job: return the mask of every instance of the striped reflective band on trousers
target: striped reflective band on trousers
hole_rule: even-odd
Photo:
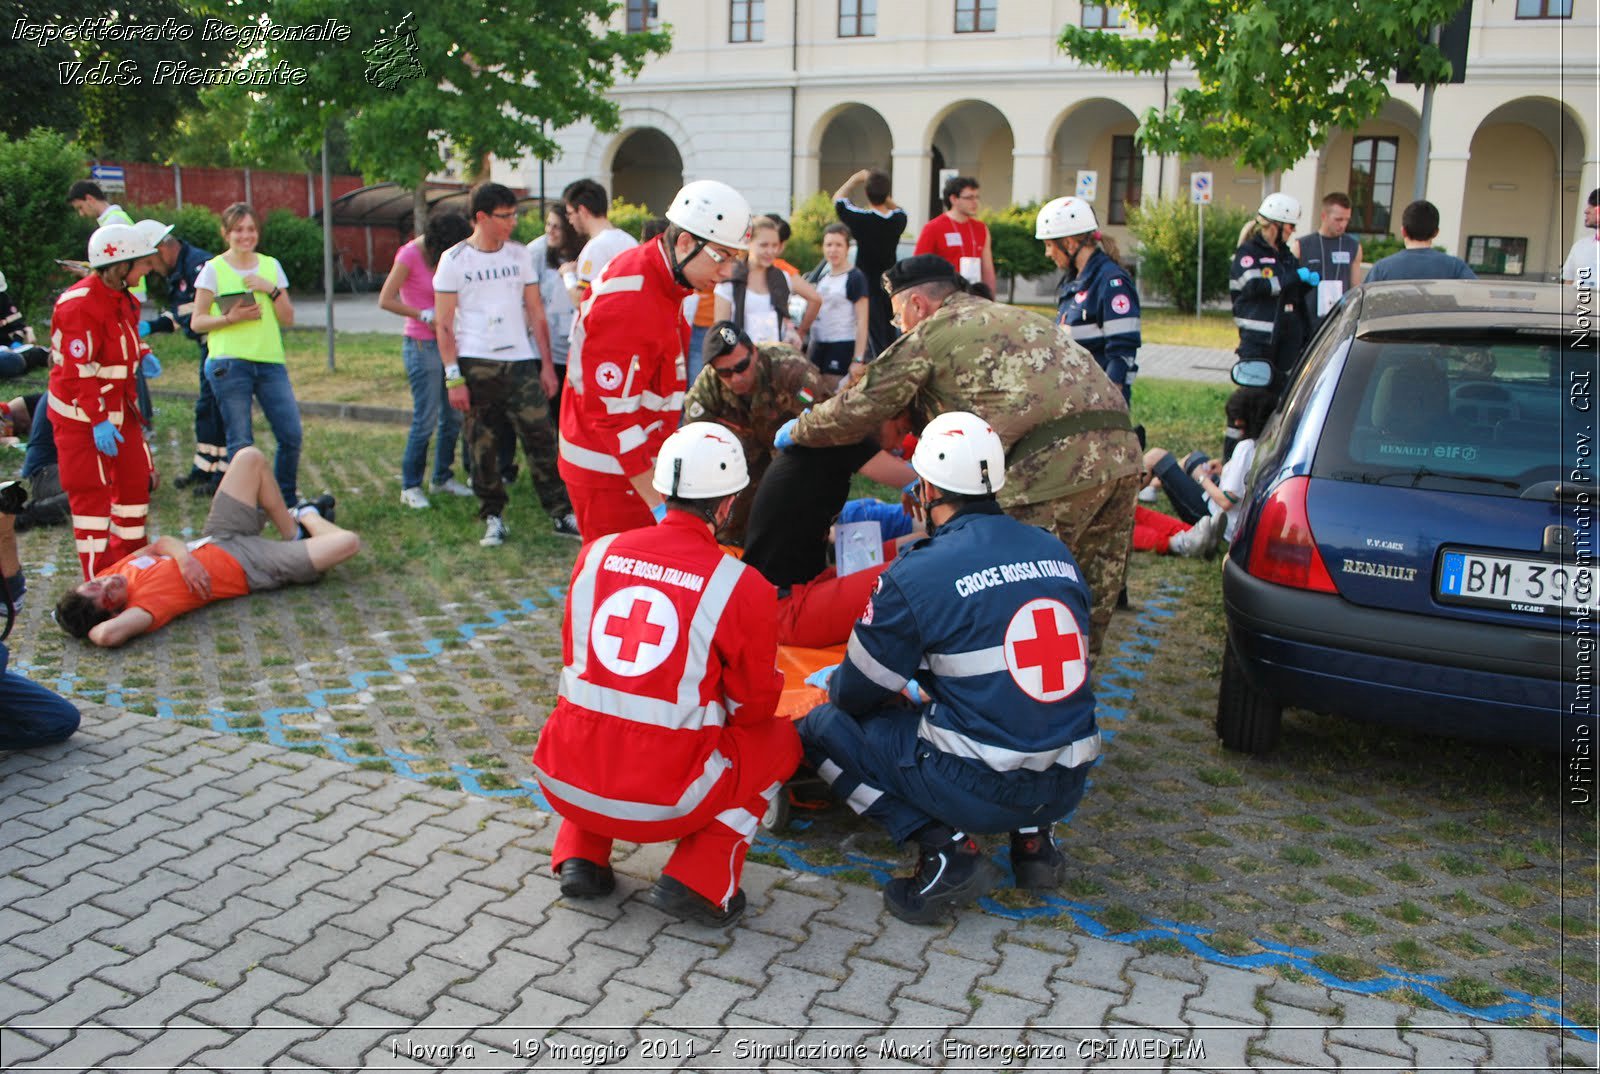
[[[1107,319],[1102,325],[1087,323],[1069,325],[1072,336],[1077,341],[1131,333],[1140,331],[1142,321],[1137,317]]]
[[[534,767],[539,782],[559,799],[590,812],[620,820],[646,822],[675,820],[694,812],[732,764],[716,749],[707,758],[701,774],[686,788],[674,804],[639,803],[604,797],[552,777],[541,769]]]
[[[1264,321],[1235,317],[1233,322],[1241,329],[1271,334],[1276,326],[1270,321]]]
[[[861,782],[846,797],[846,803],[856,812],[861,815],[884,794],[882,790]],[[818,767],[818,774],[832,787],[843,772],[842,768],[832,760],[824,759]]]
[[[918,737],[943,753],[977,761],[996,772],[1007,772],[1022,769],[1041,773],[1054,766],[1072,769],[1093,761],[1103,752],[1099,731],[1055,749],[1040,751],[1018,751],[982,742],[949,728],[937,726],[925,715],[918,725]],[[929,711],[938,711],[937,703]]]

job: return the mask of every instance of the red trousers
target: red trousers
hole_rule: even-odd
[[[778,604],[779,644],[811,648],[825,648],[845,643],[868,604],[878,577],[887,567],[888,563],[839,578],[831,566],[810,583],[790,587],[787,597],[781,595]]]
[[[58,416],[52,422],[57,448],[61,484],[70,506],[77,550],[85,580],[148,543],[146,535],[152,465],[140,426],[133,421],[122,425],[124,439],[115,458],[102,455],[95,446],[90,425]]]
[[[634,822],[602,817],[551,799],[561,819],[552,850],[553,868],[574,857],[602,864],[609,862],[614,838],[643,843],[677,838],[678,842],[663,871],[709,901],[725,907],[739,887],[745,857],[765,811],[799,763],[801,751],[798,735],[791,720],[776,717],[762,722],[725,727],[717,748],[733,765],[693,813],[677,822]]]
[[[619,485],[591,485],[568,483],[567,487],[583,543],[587,543],[608,534],[622,532],[654,524],[655,520],[650,510],[629,483],[624,481]]]
[[[1191,526],[1181,520],[1165,513],[1146,508],[1141,505],[1136,507],[1133,537],[1134,550],[1152,551],[1158,554],[1167,554],[1169,550],[1168,543],[1173,536],[1187,531]]]

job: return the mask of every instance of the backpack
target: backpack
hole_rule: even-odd
[[[773,309],[777,312],[780,337],[785,323],[790,319],[788,307],[790,293],[786,274],[775,266],[769,266],[766,271],[768,288]],[[731,282],[733,293],[733,322],[743,330],[745,299],[748,287],[748,264],[740,261],[734,272]]]

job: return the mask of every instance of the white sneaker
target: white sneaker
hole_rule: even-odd
[[[581,540],[581,533],[574,513],[569,512],[553,522],[556,535],[573,539]]]
[[[1225,516],[1221,514],[1212,514],[1197,522],[1188,530],[1173,536],[1169,541],[1169,550],[1171,554],[1194,558],[1211,558],[1216,552],[1219,540],[1225,526]]]
[[[431,482],[431,491],[437,494],[443,493],[461,497],[471,497],[475,495],[472,489],[455,478],[452,477],[443,482]]]
[[[1137,499],[1141,502],[1146,503],[1155,503],[1158,497],[1158,493],[1155,485],[1147,485],[1141,489],[1137,495]]]
[[[401,497],[401,502],[406,506],[413,509],[427,509],[431,506],[430,501],[419,486],[412,486],[402,490]]]
[[[487,547],[496,547],[501,546],[508,535],[508,530],[500,516],[488,516],[486,523],[486,530],[484,535],[480,540],[480,546]]]

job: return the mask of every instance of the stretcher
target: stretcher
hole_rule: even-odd
[[[826,691],[805,682],[806,677],[817,671],[841,663],[847,648],[843,645],[822,649],[780,645],[778,649],[778,667],[784,678],[784,687],[776,711],[779,716],[796,721],[827,698]],[[762,828],[775,834],[785,831],[795,810],[824,808],[828,803],[826,783],[804,762],[778,793],[762,819]]]

